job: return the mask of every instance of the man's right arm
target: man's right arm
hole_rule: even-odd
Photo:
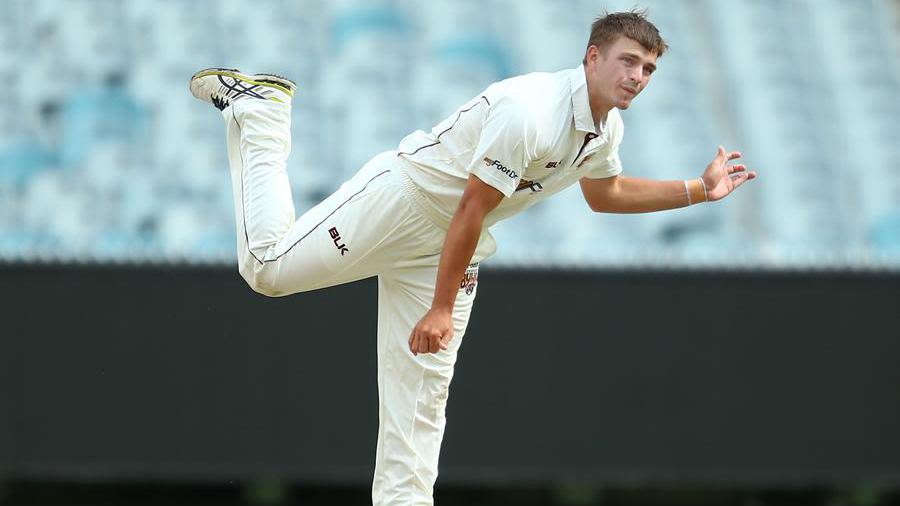
[[[489,104],[467,172],[468,176],[466,186],[445,238],[438,269],[434,296],[431,308],[412,330],[409,340],[410,350],[414,353],[435,353],[446,348],[453,336],[452,315],[460,282],[473,256],[483,227],[485,216],[499,205],[503,198],[513,194],[533,155],[531,151],[536,144],[535,120],[529,116],[532,111],[520,102],[508,96],[500,95],[487,100]]]
[[[431,308],[413,329],[409,340],[410,350],[414,353],[434,353],[446,348],[453,336],[452,314],[460,282],[477,246],[483,226],[485,216],[499,205],[504,196],[500,191],[485,183],[475,175],[470,175],[462,197],[448,229],[442,251],[437,275],[435,292]]]

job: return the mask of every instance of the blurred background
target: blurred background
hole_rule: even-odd
[[[223,125],[214,109],[190,97],[187,81],[198,68],[220,66],[283,74],[297,82],[290,173],[296,207],[302,212],[332,192],[366,161],[416,129],[428,129],[495,80],[533,71],[554,71],[579,66],[592,20],[602,12],[645,7],[670,46],[650,86],[623,116],[626,127],[621,156],[627,175],[678,180],[699,175],[720,144],[740,151],[761,177],[722,203],[650,215],[620,216],[592,214],[575,187],[495,227],[499,252],[483,266],[481,293],[455,383],[438,491],[438,504],[900,504],[900,200],[900,2],[893,0],[394,0],[4,0],[0,24],[0,75],[10,86],[0,97],[0,303],[6,324],[0,338],[0,504],[365,504],[378,416],[374,383],[374,286],[371,281],[272,302],[253,295],[236,277],[233,220]],[[535,294],[534,316],[497,319],[522,292]],[[356,348],[339,348],[332,335],[360,336]]]
[[[332,1],[310,0],[262,1],[251,8],[245,1],[155,0],[7,0],[1,22],[0,72],[11,86],[0,100],[0,196],[2,207],[0,257],[12,260],[230,262],[234,259],[232,212],[222,125],[213,111],[186,92],[187,79],[201,66],[222,66],[281,73],[298,82],[290,169],[297,209],[306,209],[330,193],[375,153],[395,148],[402,137],[416,129],[428,129],[495,80],[522,73],[577,67],[581,60],[590,23],[600,11],[632,8],[631,1],[537,0]],[[900,38],[897,2],[886,0],[651,0],[642,3],[671,46],[646,93],[625,113],[626,139],[621,154],[627,175],[679,179],[699,175],[720,144],[745,152],[745,163],[761,172],[760,180],[725,204],[654,215],[612,217],[590,213],[576,188],[496,227],[500,246],[492,265],[557,264],[615,266],[623,264],[900,267],[900,101]]]

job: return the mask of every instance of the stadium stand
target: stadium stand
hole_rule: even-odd
[[[427,129],[494,80],[524,72],[557,70],[578,66],[597,3],[581,0],[298,1],[266,0],[251,7],[239,0],[68,0],[62,10],[57,0],[9,0],[0,21],[0,76],[10,85],[0,99],[0,257],[9,260],[230,262],[234,257],[233,218],[222,127],[209,109],[191,98],[185,83],[198,67],[216,65],[284,73],[301,84],[294,108],[293,154],[289,164],[297,209],[304,210],[329,193],[375,153],[392,148],[412,129]],[[762,174],[754,189],[735,196],[726,204],[644,216],[605,216],[590,213],[576,188],[499,225],[495,231],[501,245],[493,264],[621,265],[626,264],[799,266],[838,265],[900,267],[900,102],[899,3],[887,0],[694,0],[681,2],[643,1],[671,46],[646,93],[625,113],[626,139],[621,153],[627,174],[679,180],[700,173],[719,143],[745,151],[747,163]],[[633,1],[602,2],[608,10],[631,9]]]

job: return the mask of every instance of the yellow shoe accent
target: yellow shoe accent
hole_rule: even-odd
[[[200,78],[212,75],[219,75],[228,77],[255,85],[275,88],[287,94],[288,96],[293,97],[294,93],[293,90],[278,84],[270,82],[261,82],[250,79],[245,76],[231,72],[219,70],[212,70],[208,71],[205,71],[195,74],[192,79]]]

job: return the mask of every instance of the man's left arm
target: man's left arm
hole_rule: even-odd
[[[740,152],[727,152],[721,145],[716,156],[706,169],[701,177],[689,180],[665,181],[618,176],[599,179],[581,178],[580,183],[582,192],[591,209],[597,212],[618,213],[644,213],[684,207],[702,202],[720,200],[747,181],[755,178],[757,174],[753,171],[747,171],[745,166],[741,164],[731,165],[727,162],[741,158]]]

